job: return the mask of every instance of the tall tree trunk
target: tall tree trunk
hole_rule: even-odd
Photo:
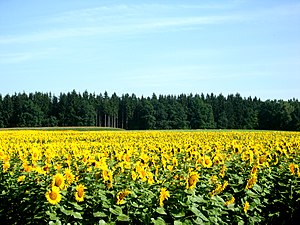
[[[95,118],[95,124],[94,124],[96,128],[98,126],[98,122],[97,119],[98,115],[97,117],[97,113],[96,111]]]
[[[122,114],[121,121],[122,119],[121,124],[122,129],[124,129],[124,112],[122,108]]]

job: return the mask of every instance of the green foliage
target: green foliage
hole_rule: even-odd
[[[12,95],[0,96],[0,128],[4,127],[29,127],[74,126],[91,126],[108,127],[130,129],[228,129],[251,129],[274,130],[300,130],[300,102],[296,99],[286,101],[280,100],[272,100],[262,101],[256,98],[243,98],[238,94],[233,95],[231,94],[226,97],[221,94],[217,96],[213,94],[205,96],[203,94],[189,95],[182,94],[178,96],[170,95],[160,95],[157,97],[154,93],[151,97],[137,97],[133,93],[132,95],[126,94],[120,97],[113,93],[110,97],[106,91],[103,95],[90,94],[86,91],[81,94],[73,90],[72,92],[62,93],[57,97],[51,94],[38,92],[27,95],[26,93],[20,93]]]

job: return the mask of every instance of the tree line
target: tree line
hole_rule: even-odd
[[[274,130],[291,130],[300,131],[300,102],[296,99],[292,99],[287,101],[281,100],[270,100],[262,101],[255,97],[242,98],[240,94],[231,94],[227,96],[211,94],[203,95],[205,94],[158,95],[154,94],[150,97],[138,97],[134,94],[124,94],[118,97],[115,92],[110,97],[106,91],[102,94],[88,93],[87,91],[80,93],[73,90],[72,92],[62,93],[58,96],[47,93],[36,92],[34,93],[16,93],[12,95],[8,94],[4,96],[0,95],[0,128],[19,127],[42,127],[65,126],[83,126],[116,127],[126,129],[251,129]]]

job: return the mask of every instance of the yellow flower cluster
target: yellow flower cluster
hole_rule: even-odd
[[[190,191],[196,190],[203,181],[209,190],[205,194],[212,197],[227,191],[227,186],[232,184],[228,177],[229,169],[238,164],[241,171],[230,171],[233,172],[247,174],[242,180],[244,189],[251,189],[259,181],[260,173],[273,169],[280,161],[292,175],[300,177],[298,161],[293,161],[294,157],[299,157],[300,141],[300,134],[295,132],[270,132],[204,131],[196,132],[182,131],[178,132],[156,131],[135,132],[97,131],[82,132],[76,131],[0,131],[0,173],[6,174],[11,173],[16,175],[16,181],[21,185],[26,185],[28,175],[37,177],[36,182],[47,181],[48,189],[43,193],[49,203],[54,205],[60,203],[64,197],[63,192],[67,190],[72,191],[73,200],[83,203],[88,193],[90,183],[84,177],[89,176],[91,180],[103,183],[108,190],[112,189],[121,184],[137,183],[141,186],[157,186],[157,201],[161,207],[172,195],[172,190],[180,189]],[[127,185],[128,189],[124,188],[117,190],[114,195],[117,204],[122,204],[129,199],[132,193],[130,189],[133,185]],[[235,203],[235,198],[233,197],[224,204],[229,205]],[[245,202],[243,208],[246,213],[249,209],[249,203]],[[177,187],[171,188],[172,185]]]

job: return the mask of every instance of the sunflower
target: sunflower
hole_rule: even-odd
[[[189,178],[188,176],[187,182],[186,189],[190,189],[190,190],[195,188],[196,186],[196,184],[199,178],[199,176],[197,172],[192,172],[189,174]]]
[[[10,167],[10,162],[9,161],[5,161],[5,163],[3,165],[3,171],[4,173],[7,172],[7,171]]]
[[[131,171],[131,178],[135,181],[137,178],[137,174],[133,171]]]
[[[257,175],[256,174],[252,174],[254,175],[250,175],[252,176],[248,179],[247,184],[245,188],[246,190],[252,188],[257,181]]]
[[[289,169],[293,176],[295,173],[295,168],[296,168],[295,164],[291,163],[289,165]]]
[[[68,169],[65,169],[64,174],[65,179],[67,184],[69,185],[74,182],[75,178],[75,177],[72,173],[70,169],[66,168]]]
[[[258,167],[256,165],[252,167],[254,168],[251,169],[251,175],[256,175],[258,170]]]
[[[214,175],[210,177],[210,181],[213,183],[217,183],[218,179],[219,178],[215,175]]]
[[[108,171],[106,170],[102,170],[102,179],[103,177],[104,181],[108,181],[109,180]]]
[[[126,196],[130,194],[131,192],[127,190],[124,190],[120,192],[117,194],[117,203],[116,204],[118,205],[123,204],[125,200],[124,200]]]
[[[59,173],[57,173],[54,177],[52,182],[52,186],[55,186],[61,189],[61,190],[63,189],[65,184],[65,180],[63,175]]]
[[[171,196],[170,195],[169,191],[165,188],[161,188],[160,193],[160,207],[164,206],[163,205],[163,202],[167,199],[169,199],[167,198]]]
[[[244,212],[247,213],[248,209],[249,211],[250,206],[248,201],[246,201],[244,205]]]
[[[107,184],[108,188],[112,188],[113,184],[113,175],[112,171],[109,171],[108,174],[109,179],[109,183],[108,186]]]
[[[217,184],[217,186],[214,190],[210,192],[211,197],[215,195],[217,195],[221,193],[223,190],[224,192],[224,189],[228,186],[228,182],[227,180],[222,184],[224,185],[220,184]]]
[[[234,204],[235,200],[235,199],[232,195],[232,198],[227,201],[226,201],[224,205],[227,206],[232,205],[230,204]]]
[[[85,186],[81,184],[80,184],[76,187],[75,198],[77,202],[81,202],[84,201],[84,197],[85,193],[84,188],[85,190]]]
[[[24,181],[26,177],[27,176],[23,175],[18,177],[17,182],[19,182],[19,183]]]
[[[224,178],[225,174],[227,168],[225,164],[223,164],[221,169],[219,173],[219,176],[223,178]]]
[[[53,205],[54,205],[58,204],[61,200],[61,196],[59,188],[55,186],[52,186],[52,189],[46,192],[45,196],[48,202],[52,204]]]
[[[154,182],[154,178],[152,173],[151,172],[147,172],[148,182],[148,184],[152,185]]]
[[[210,157],[206,156],[205,155],[202,163],[202,166],[206,168],[210,168],[212,165],[212,159],[211,161]]]

